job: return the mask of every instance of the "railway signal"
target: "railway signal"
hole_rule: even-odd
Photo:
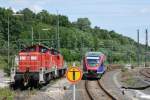
[[[82,79],[82,72],[78,67],[74,66],[73,66],[67,70],[66,75],[67,80],[72,84],[76,84],[78,82]]]
[[[75,62],[72,67],[69,68],[66,72],[66,77],[68,81],[72,84],[73,84],[73,100],[75,100],[75,84],[81,80],[82,78],[82,74],[83,76],[81,69],[80,71],[79,67],[75,66]]]

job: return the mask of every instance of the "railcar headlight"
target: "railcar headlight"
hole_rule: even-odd
[[[96,67],[99,67],[99,64],[96,64]]]
[[[31,60],[37,60],[37,56],[31,56]]]

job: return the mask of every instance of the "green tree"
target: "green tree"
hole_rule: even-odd
[[[74,22],[75,26],[81,30],[84,31],[89,31],[89,30],[91,27],[91,23],[88,18],[79,18],[78,17],[77,22]]]

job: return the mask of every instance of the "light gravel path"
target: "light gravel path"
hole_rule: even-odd
[[[127,97],[123,95],[123,91],[122,91],[120,83],[118,83],[118,78],[117,73],[121,70],[112,70],[114,71],[110,71],[106,73],[105,73],[101,80],[101,85],[111,94],[115,97],[116,97],[117,100],[128,100],[128,98]]]
[[[5,77],[5,72],[4,74],[3,70],[0,70],[0,88],[8,87],[9,85],[8,86],[9,78]]]
[[[64,100],[63,97],[63,96],[65,92],[64,87],[69,87],[70,84],[69,83],[65,78],[62,78],[56,81],[56,82],[51,85],[45,86],[48,87],[44,90],[41,90],[36,93],[35,95],[31,96],[32,97],[28,100]]]
[[[80,82],[76,84],[76,100],[90,100],[88,95],[85,89],[85,80],[81,80]],[[72,86],[68,89],[70,90],[66,90],[65,93],[63,100],[73,100],[73,93],[72,88],[73,90]]]

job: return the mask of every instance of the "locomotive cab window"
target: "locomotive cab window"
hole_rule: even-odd
[[[39,48],[39,52],[44,53],[45,53],[49,50],[45,47],[40,46]]]
[[[51,49],[51,54],[56,55],[58,55],[58,51],[54,50],[56,49]]]
[[[36,46],[31,46],[33,47],[24,48],[26,49],[21,50],[21,52],[35,52],[36,50]]]
[[[36,50],[36,46],[35,46],[28,48],[28,52],[35,52]]]

